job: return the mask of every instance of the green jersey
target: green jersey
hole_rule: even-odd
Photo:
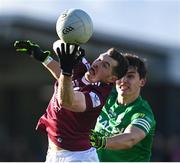
[[[117,135],[118,134],[123,133],[127,126],[131,124],[141,129],[146,133],[146,137],[137,144],[132,147],[131,149],[123,150],[115,150],[101,149],[97,151],[98,153],[99,158],[101,162],[145,162],[150,161],[151,152],[152,144],[155,128],[155,124],[156,124],[151,108],[148,103],[139,96],[135,101],[125,106],[117,103],[117,92],[115,93],[113,92],[107,101],[105,106],[103,108],[101,114],[98,118],[96,125],[95,130],[108,137]]]

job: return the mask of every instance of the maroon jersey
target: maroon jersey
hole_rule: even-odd
[[[37,129],[42,130],[47,132],[49,138],[58,146],[64,149],[74,151],[86,150],[91,147],[89,139],[90,130],[95,127],[96,120],[99,115],[104,104],[111,90],[111,85],[100,83],[101,82],[91,84],[85,79],[84,75],[87,70],[90,66],[88,62],[84,58],[81,64],[74,68],[73,82],[73,86],[74,90],[80,91],[84,93],[86,101],[86,112],[73,112],[66,109],[60,106],[57,99],[57,94],[58,82],[55,83],[53,96],[50,101],[45,113],[39,120],[37,125]]]

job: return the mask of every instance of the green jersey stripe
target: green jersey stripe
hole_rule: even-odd
[[[151,127],[148,121],[147,121],[144,119],[140,118],[135,120],[131,123],[133,124],[136,124],[142,126],[144,128],[145,128],[146,131],[149,132]]]

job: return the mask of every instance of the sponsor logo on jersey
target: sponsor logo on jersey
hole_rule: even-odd
[[[114,111],[110,109],[109,111],[109,115],[111,118],[116,117],[116,112],[114,112]]]
[[[57,141],[61,143],[62,142],[62,138],[58,137],[60,138],[57,138]]]

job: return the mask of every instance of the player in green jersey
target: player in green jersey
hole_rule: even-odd
[[[100,161],[105,162],[145,162],[150,161],[151,152],[153,137],[155,129],[155,124],[156,124],[153,113],[150,106],[147,101],[142,98],[140,94],[141,88],[145,85],[146,81],[146,67],[144,61],[136,55],[127,54],[126,57],[129,62],[129,66],[127,74],[121,79],[116,81],[116,89],[112,92],[107,101],[97,121],[95,129],[91,132],[90,138],[92,146],[96,147]]]

